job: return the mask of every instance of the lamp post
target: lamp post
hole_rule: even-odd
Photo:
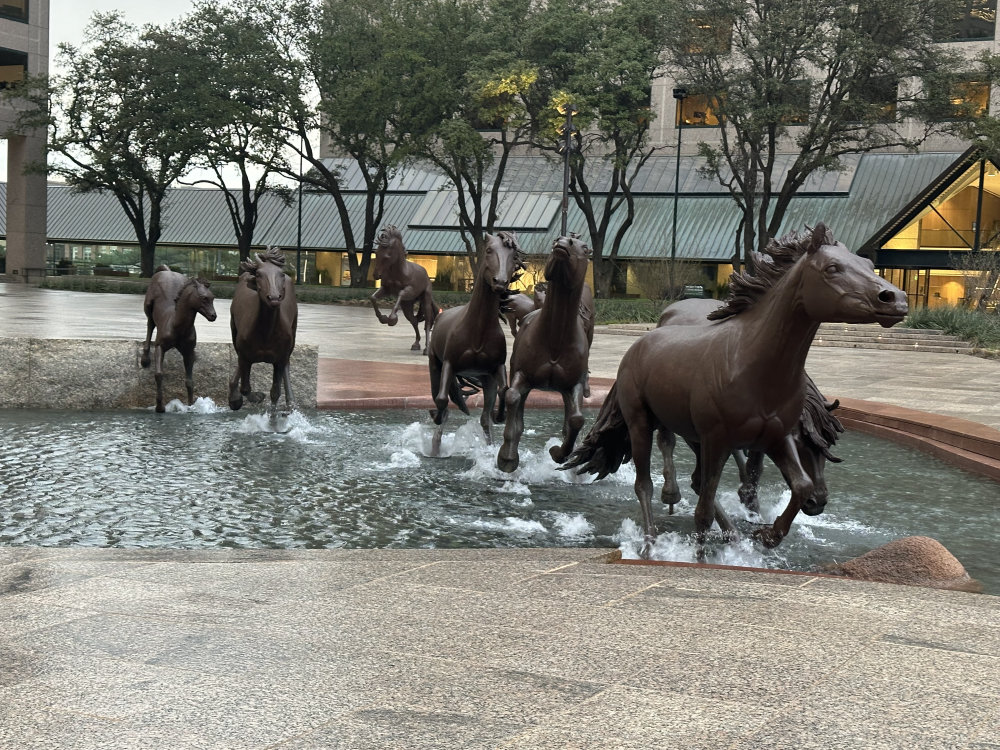
[[[304,137],[300,141],[300,155],[298,187],[297,214],[297,239],[296,262],[296,284],[302,284],[301,275],[302,222],[302,206],[303,184],[302,178],[303,162],[303,158],[302,151],[304,147]]]
[[[677,117],[677,146],[675,168],[675,186],[673,202],[671,251],[671,262],[669,272],[669,281],[671,297],[675,292],[675,273],[676,251],[679,186],[679,178],[682,132],[684,121],[682,109],[682,102],[689,95],[685,87],[673,88],[673,97],[676,101]]]
[[[559,113],[565,115],[566,119],[563,129],[564,141],[564,167],[561,212],[561,236],[567,236],[568,207],[568,199],[570,175],[570,162],[571,140],[573,131],[572,118],[577,112],[570,103],[565,103],[558,106]]]

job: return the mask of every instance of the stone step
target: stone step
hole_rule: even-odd
[[[901,351],[905,350],[929,352],[974,354],[973,344],[936,329],[883,328],[877,324],[851,324],[827,323],[821,325],[813,342],[813,346],[893,350]],[[609,335],[622,335],[639,336],[656,326],[648,323],[614,324],[597,327],[596,332]]]

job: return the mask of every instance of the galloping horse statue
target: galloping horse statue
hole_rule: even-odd
[[[791,490],[791,500],[772,525],[754,533],[767,548],[777,546],[789,531],[796,515],[815,487],[801,465],[792,435],[802,412],[805,395],[804,363],[820,322],[871,323],[889,327],[901,321],[907,312],[906,294],[874,273],[873,264],[836,241],[822,222],[809,232],[789,235],[769,244],[766,257],[757,256],[754,273],[734,273],[730,280],[730,294],[724,305],[709,316],[720,323],[709,326],[665,326],[653,329],[636,341],[623,356],[616,380],[592,428],[565,466],[604,477],[631,456],[636,468],[635,492],[640,503],[645,539],[642,555],[647,556],[655,539],[650,464],[653,431],[661,428],[700,446],[700,490],[694,516],[699,555],[704,560],[704,543],[716,511],[715,498],[722,469],[732,450],[740,448],[762,451],[779,467]]]
[[[536,284],[531,297],[523,293],[517,293],[511,294],[504,306],[503,312],[512,334],[516,336],[525,317],[536,310],[540,309],[545,300],[545,282]]]
[[[152,333],[155,327],[157,332],[153,357],[155,361],[154,376],[156,387],[156,412],[161,413],[165,411],[163,391],[163,359],[166,351],[175,348],[182,354],[185,372],[185,382],[189,405],[193,404],[193,367],[197,337],[194,325],[197,314],[201,314],[210,322],[216,321],[217,316],[214,306],[214,295],[206,280],[199,278],[190,278],[162,264],[153,275],[147,288],[143,305],[147,320],[147,331],[140,363],[143,368],[148,368],[151,362],[150,349]]]
[[[595,312],[592,293],[585,281],[591,254],[587,245],[574,236],[556,238],[546,265],[547,294],[540,310],[528,314],[523,320],[514,340],[510,366],[510,385],[505,395],[507,411],[503,443],[497,456],[497,468],[512,473],[519,464],[518,444],[522,434],[525,402],[530,391],[535,388],[561,393],[564,406],[563,443],[550,449],[550,455],[555,462],[562,463],[571,453],[584,422],[582,407],[588,384],[589,353],[593,338]]]
[[[839,405],[839,401],[830,402],[826,400],[810,377],[804,373],[805,385],[805,401],[797,426],[792,435],[800,462],[814,484],[813,495],[803,503],[802,512],[808,515],[820,515],[828,500],[828,488],[825,481],[824,469],[826,461],[837,463],[843,461],[831,453],[830,449],[836,442],[844,427],[832,413]],[[673,303],[662,312],[657,327],[667,325],[720,325],[707,317],[722,306],[722,302],[710,299],[690,298]],[[741,482],[738,494],[742,503],[751,511],[759,511],[757,491],[763,467],[764,453],[752,450],[745,459],[742,450],[733,450],[732,455],[738,469]],[[669,514],[681,497],[674,472],[673,455],[673,436],[664,435],[662,428],[656,435],[663,458],[663,472],[664,482],[660,500],[669,507]],[[700,487],[700,466],[698,461],[691,478],[691,485],[697,494]],[[696,443],[691,446],[697,458],[700,452]]]
[[[420,265],[407,260],[401,234],[397,227],[388,224],[380,233],[376,241],[374,280],[381,280],[381,285],[370,298],[373,307],[380,323],[395,327],[400,310],[413,327],[416,338],[410,349],[427,355],[426,342],[430,340],[430,333],[439,309],[433,300],[431,284],[427,271]],[[379,302],[383,297],[396,295],[396,301],[388,317],[380,311]],[[420,322],[424,323],[425,344],[422,350],[419,328]]]
[[[513,233],[502,231],[488,236],[469,303],[442,311],[438,317],[428,349],[428,358],[431,392],[436,408],[430,412],[436,427],[432,445],[432,455],[438,455],[443,426],[447,418],[449,398],[466,414],[470,414],[465,399],[472,393],[482,390],[484,403],[480,422],[488,443],[492,443],[490,422],[503,422],[504,407],[502,399],[497,399],[498,390],[507,386],[506,361],[506,339],[501,326],[502,307],[510,294],[509,285],[518,278],[525,265],[525,257]]]
[[[284,273],[285,255],[276,247],[270,247],[263,253],[258,253],[240,264],[241,273],[234,291],[231,306],[231,325],[232,341],[238,357],[238,364],[229,384],[229,403],[232,410],[240,410],[244,397],[256,403],[263,399],[262,394],[251,392],[250,371],[254,363],[263,362],[273,364],[272,386],[270,391],[271,417],[275,417],[282,386],[284,390],[286,408],[291,411],[293,402],[288,370],[290,357],[294,348],[297,325],[297,302],[292,279]]]

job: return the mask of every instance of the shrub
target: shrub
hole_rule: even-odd
[[[980,349],[1000,350],[1000,314],[994,311],[982,311],[960,307],[943,306],[932,308],[923,308],[912,310],[904,322],[905,326],[915,328],[938,329],[968,341]]]

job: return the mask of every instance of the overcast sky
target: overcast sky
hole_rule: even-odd
[[[107,12],[119,10],[128,21],[139,26],[147,23],[164,24],[188,12],[192,6],[191,0],[162,0],[158,2],[151,0],[50,0],[50,59],[54,57],[59,43],[66,42],[76,45],[81,43],[84,28],[95,11]]]

